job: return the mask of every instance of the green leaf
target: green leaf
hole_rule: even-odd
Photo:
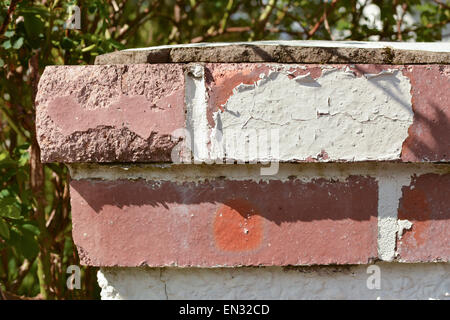
[[[18,10],[19,13],[23,15],[31,14],[34,15],[38,15],[42,17],[43,18],[48,18],[50,15],[49,9],[42,5],[38,4],[34,4],[33,6],[29,6],[23,7]]]
[[[15,148],[19,151],[27,151],[30,146],[30,143],[24,143],[20,145]]]
[[[6,31],[4,35],[8,38],[12,38],[10,37],[14,36],[15,32],[12,30],[8,30],[10,31]]]
[[[4,198],[0,199],[0,216],[13,219],[17,219],[21,218],[21,211],[19,207],[17,205],[17,200],[12,197],[6,197],[8,198]]]
[[[351,23],[348,21],[342,19],[337,22],[336,27],[339,30],[346,30],[350,28],[351,27]]]
[[[1,237],[7,240],[10,238],[10,233],[8,223],[7,225],[6,221],[1,218],[0,219],[0,237]]]
[[[40,34],[44,32],[44,21],[43,21],[37,16],[33,14],[27,14],[25,15],[24,16],[24,24],[26,32],[28,36],[28,38],[37,38]]]
[[[96,46],[96,44],[93,44],[89,46],[82,49],[81,51],[83,52],[87,52],[95,48]]]
[[[21,217],[20,212],[21,214],[21,210],[15,206],[13,205],[8,205],[10,206],[1,207],[0,210],[0,216],[7,218],[14,219],[20,219]]]
[[[17,165],[15,161],[10,158],[9,157],[9,156],[3,159],[0,159],[0,182],[8,181],[11,177],[16,175],[17,173]]]
[[[0,59],[0,68],[4,66],[5,64],[3,59],[1,57]]]
[[[113,40],[109,40],[109,43],[112,48],[116,49],[121,50],[125,49],[125,46],[119,42]]]
[[[30,154],[27,152],[21,154],[19,159],[18,162],[19,166],[22,167],[27,164],[30,158]]]
[[[96,4],[93,4],[88,7],[88,12],[91,14],[95,13],[97,9],[97,8]]]
[[[7,50],[11,48],[12,47],[11,42],[12,41],[8,40],[4,42],[3,41],[2,47],[3,45],[3,48],[7,49]]]
[[[40,233],[39,227],[33,224],[29,223],[26,223],[21,226],[22,229],[26,230],[35,235],[39,235]]]
[[[67,37],[63,37],[62,41],[61,42],[61,47],[65,49],[70,49],[76,46],[78,43]]]
[[[17,229],[16,227],[11,229],[10,245],[14,247],[20,255],[28,259],[33,259],[38,253],[39,249],[37,240],[32,232],[22,228]]]
[[[24,42],[24,38],[22,37],[21,37],[15,41],[13,46],[14,50],[15,48],[16,50],[21,48]]]

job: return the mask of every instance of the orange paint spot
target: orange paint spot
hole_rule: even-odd
[[[261,73],[268,74],[269,70],[269,66],[262,66],[264,65],[253,68],[255,69],[247,67],[247,68],[236,70],[222,70],[218,73],[217,70],[213,76],[215,84],[214,85],[213,90],[209,93],[210,97],[211,111],[214,112],[218,110],[218,109],[224,111],[223,105],[225,105],[229,98],[233,93],[233,89],[237,86],[241,84],[252,84],[259,80]]]
[[[214,234],[217,247],[225,251],[232,251],[237,252],[251,250],[257,248],[262,241],[263,233],[263,222],[261,217],[252,205],[248,201],[241,199],[227,201],[216,212],[214,224]]]

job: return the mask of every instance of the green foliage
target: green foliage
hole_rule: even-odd
[[[0,298],[20,296],[47,298],[98,298],[94,268],[83,268],[82,291],[68,291],[65,286],[67,266],[80,263],[71,236],[70,206],[67,168],[62,165],[40,163],[34,123],[36,86],[39,75],[47,65],[60,64],[76,65],[92,63],[97,55],[125,48],[206,41],[236,41],[282,39],[380,40],[392,41],[405,40],[430,41],[441,40],[443,29],[448,26],[450,18],[450,1],[442,0],[337,0],[228,0],[216,1],[196,0],[60,1],[0,0]],[[69,15],[69,5],[77,4],[81,10],[81,30],[72,30],[64,27]],[[376,23],[367,14],[369,9],[377,11]]]
[[[23,263],[28,264],[36,259],[39,251],[37,238],[40,232],[39,228],[32,217],[33,210],[32,205],[33,198],[31,193],[27,186],[29,179],[29,162],[28,143],[17,147],[10,153],[6,150],[0,153],[0,183],[1,187],[0,196],[0,250],[2,253],[2,258],[9,257],[7,263],[8,269],[0,268],[0,277],[5,277],[12,281],[16,280],[18,275],[17,270]],[[28,281],[28,283],[24,283],[19,292],[35,295],[39,292],[39,288],[34,281]],[[11,270],[10,266],[15,266]]]

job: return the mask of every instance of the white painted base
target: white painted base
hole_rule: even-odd
[[[98,281],[101,288],[101,296],[103,300],[112,299],[223,299],[227,300],[240,299],[450,299],[450,263],[411,264],[389,263],[378,263],[380,274],[380,289],[369,289],[367,282],[372,285],[377,283],[369,281],[376,275],[372,272],[368,272],[368,266],[333,266],[285,268],[277,267],[253,268],[220,268],[214,269],[186,268],[104,268],[98,272]]]

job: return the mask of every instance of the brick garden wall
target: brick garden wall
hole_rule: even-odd
[[[39,82],[37,128],[43,162],[64,162],[70,167],[73,234],[82,264],[103,267],[99,280],[104,298],[213,298],[225,292],[228,298],[359,298],[446,298],[450,289],[449,276],[450,240],[450,201],[447,195],[450,188],[450,49],[420,51],[386,46],[367,47],[367,43],[345,45],[292,42],[199,47],[172,47],[119,52],[98,57],[96,66],[48,66]],[[380,266],[385,286],[374,292],[366,285],[365,267],[374,263]],[[240,278],[239,284],[232,285],[234,276]]]

